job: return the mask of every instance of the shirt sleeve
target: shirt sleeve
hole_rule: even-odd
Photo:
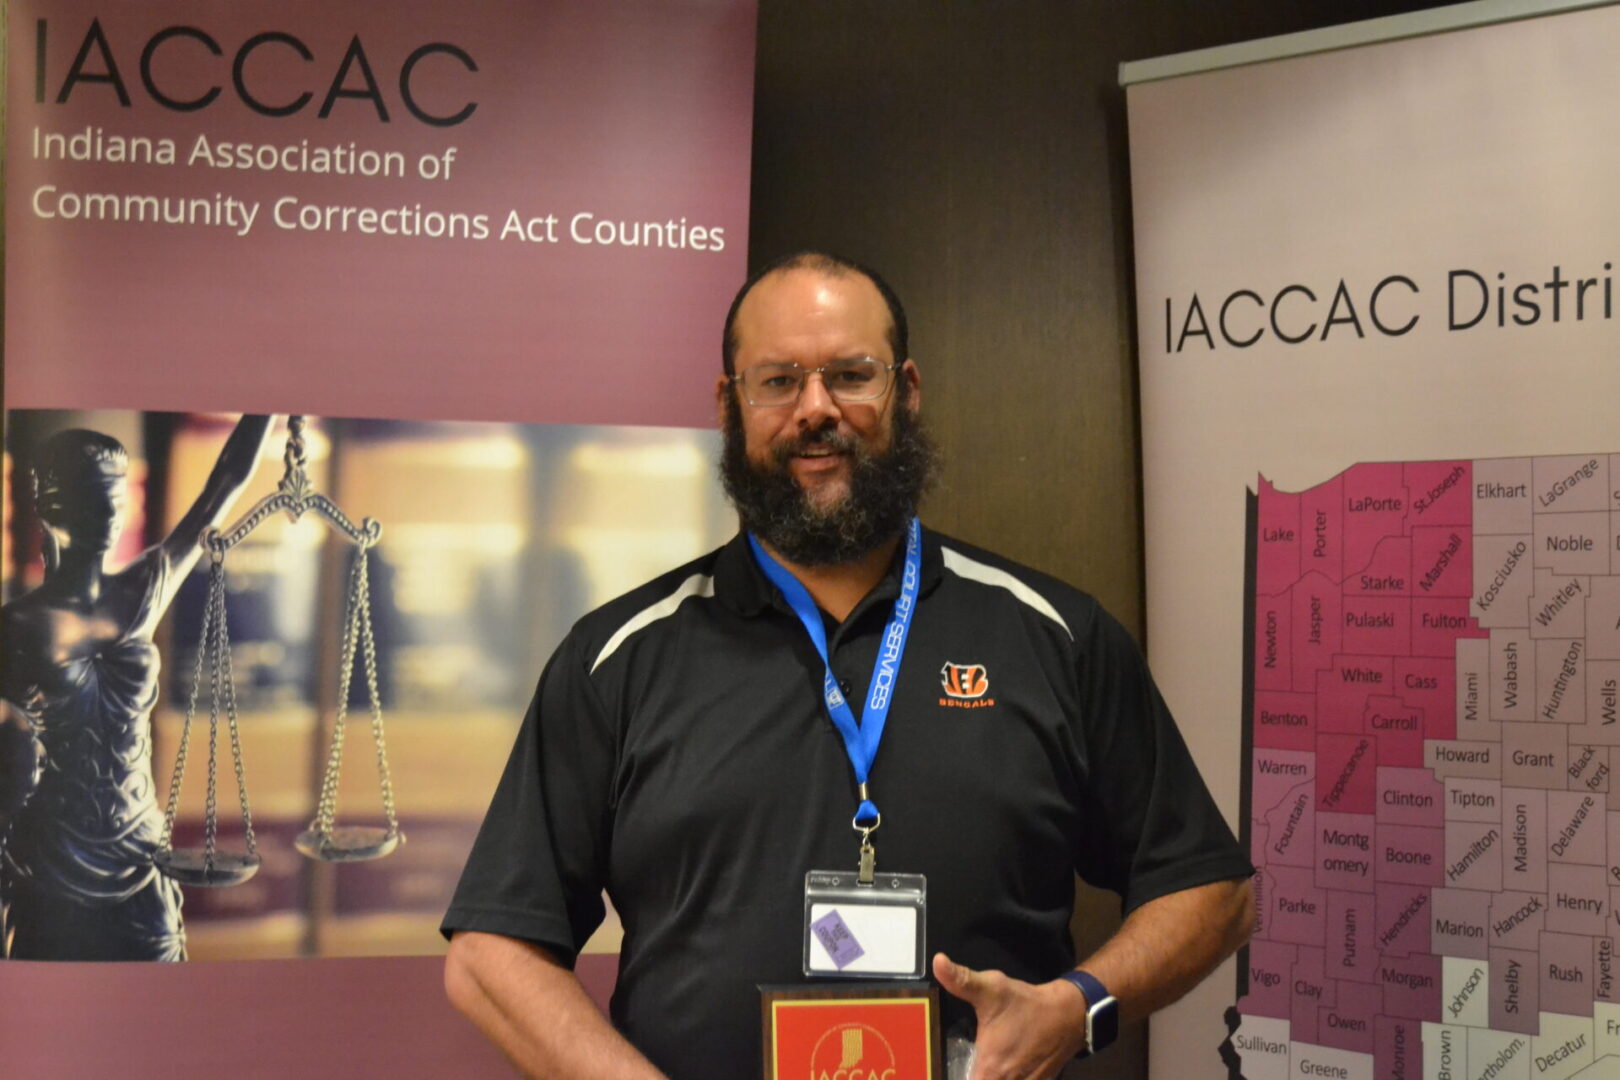
[[[463,930],[493,933],[541,944],[569,965],[605,915],[602,897],[612,814],[611,795],[616,752],[612,726],[570,636],[547,664],[440,929],[446,937]]]
[[[1096,825],[1085,830],[1077,852],[1077,868],[1088,881],[1120,893],[1125,913],[1159,896],[1215,881],[1251,876],[1253,868],[1208,791],[1137,646],[1121,625],[1099,607],[1076,641],[1082,742],[1086,759],[1086,820]]]

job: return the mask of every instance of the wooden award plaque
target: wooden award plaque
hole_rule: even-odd
[[[764,1080],[942,1080],[938,989],[924,981],[761,986],[763,1069]]]

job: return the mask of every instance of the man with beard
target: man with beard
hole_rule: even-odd
[[[976,1080],[1053,1076],[1078,1053],[1106,1046],[1112,1021],[1141,1016],[1179,997],[1243,942],[1253,917],[1248,862],[1209,797],[1131,639],[1090,597],[1042,575],[921,528],[914,517],[935,457],[917,418],[921,384],[900,302],[875,273],[813,252],[778,261],[744,285],[728,316],[717,393],[726,438],[721,475],[743,525],[735,541],[585,616],[550,661],[443,927],[453,937],[445,977],[451,998],[524,1069],[543,1076],[729,1078],[753,1075],[760,1065],[758,984],[801,982],[806,871],[853,867],[879,847],[884,870],[927,875],[926,938],[948,1028],[977,1027]],[[602,917],[605,888],[626,927],[610,1027],[567,969]],[[1077,969],[1069,928],[1075,873],[1120,893],[1128,916],[1119,932]]]

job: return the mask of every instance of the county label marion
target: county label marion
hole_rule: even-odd
[[[1620,792],[1610,779],[1620,755],[1620,452],[1543,457],[1361,464],[1300,493],[1283,492],[1261,477],[1251,516],[1252,669],[1246,682],[1248,828],[1257,877],[1257,918],[1232,1045],[1248,1080],[1309,1076],[1353,1080],[1620,1077]]]

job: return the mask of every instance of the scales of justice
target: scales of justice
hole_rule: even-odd
[[[229,528],[207,530],[199,541],[210,557],[209,581],[189,699],[169,789],[160,844],[152,859],[161,873],[184,885],[219,887],[241,884],[254,876],[260,866],[243,764],[225,604],[225,560],[228,553],[264,523],[282,512],[294,523],[308,512],[354,545],[355,551],[347,582],[336,713],[314,820],[295,840],[296,849],[310,858],[330,862],[362,861],[387,856],[405,839],[397,821],[387,756],[369,597],[368,552],[382,537],[382,524],[368,517],[358,526],[328,498],[310,487],[303,433],[304,417],[290,416],[283,476],[274,494],[264,497]],[[357,656],[363,660],[385,826],[344,826],[336,823],[338,784],[342,766],[351,682]],[[205,667],[209,674],[208,769],[203,846],[177,848],[171,843]],[[218,848],[218,745],[221,714],[225,719],[244,830],[244,848],[239,853]]]

